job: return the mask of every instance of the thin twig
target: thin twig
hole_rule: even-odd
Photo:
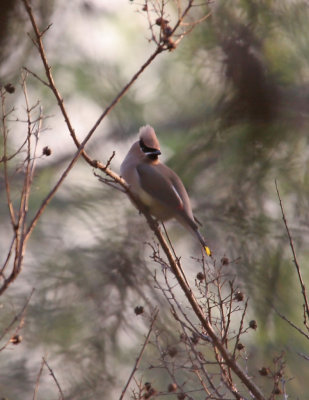
[[[31,292],[21,310],[13,319],[10,323],[5,329],[0,337],[0,340],[2,340],[6,334],[10,331],[13,326],[18,320],[20,321],[16,329],[15,330],[13,335],[10,335],[10,337],[4,346],[1,347],[0,350],[1,351],[6,348],[11,341],[11,337],[17,334],[20,330],[23,324],[25,314],[30,301],[35,290],[34,287],[31,291]]]
[[[241,334],[244,333],[243,330],[244,319],[245,317],[248,305],[248,298],[245,303],[245,306],[243,310],[241,320],[239,324],[239,327],[238,332],[236,338],[233,354],[233,357],[235,357],[236,349],[237,351],[237,346],[239,343]]]
[[[306,337],[307,340],[309,340],[309,335],[307,334],[301,329],[286,317],[282,314],[275,308],[276,313],[285,321],[292,327],[298,331],[301,334]]]
[[[24,65],[23,69],[34,77],[40,82],[49,88],[50,88],[50,87],[49,83],[45,81],[41,78],[35,73],[26,67]]]
[[[125,386],[124,387],[121,394],[118,400],[122,400],[127,390],[134,375],[138,368],[142,358],[142,356],[149,341],[151,333],[152,333],[153,327],[158,315],[158,310],[156,310],[153,315],[149,329],[146,337],[140,352],[137,357],[134,365],[130,375]]]
[[[296,268],[297,273],[300,284],[303,297],[304,301],[305,311],[306,309],[307,320],[309,317],[309,307],[307,295],[305,285],[302,276],[300,267],[298,262],[297,259],[295,250],[292,237],[287,223],[287,219],[286,219],[284,210],[279,191],[277,183],[277,180],[275,180],[275,184],[281,210],[282,216],[286,230],[288,237],[290,246],[293,256],[293,261]],[[304,322],[306,326],[306,318]]]
[[[47,367],[53,379],[56,384],[57,387],[59,391],[60,397],[61,400],[64,400],[64,395],[60,385],[53,371],[47,362],[47,361],[44,356],[42,359],[44,363]]]
[[[3,156],[2,158],[4,166],[4,176],[6,193],[7,199],[7,203],[9,210],[11,221],[11,223],[13,227],[14,228],[16,224],[16,218],[11,198],[10,189],[10,185],[8,175],[8,171],[7,160],[8,162],[7,153],[7,137],[8,133],[6,123],[6,117],[5,100],[5,96],[2,90],[1,91],[1,97],[2,103],[1,101],[2,111],[2,117],[3,139]]]
[[[39,386],[40,381],[44,366],[44,362],[45,364],[43,357],[42,359],[39,371],[37,375],[36,382],[33,395],[33,400],[36,400],[37,398],[37,397]]]

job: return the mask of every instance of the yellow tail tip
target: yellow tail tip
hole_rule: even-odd
[[[205,251],[208,256],[211,257],[212,255],[211,251],[208,246],[204,246]]]

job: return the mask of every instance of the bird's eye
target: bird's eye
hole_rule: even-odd
[[[144,153],[151,152],[152,149],[146,146],[143,140],[141,139],[140,138],[139,144],[141,149]]]
[[[143,140],[144,139],[140,139],[139,144],[141,149],[149,158],[153,159],[157,159],[159,154],[161,154],[160,150],[146,146]]]

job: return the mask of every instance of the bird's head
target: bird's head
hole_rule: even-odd
[[[157,160],[159,155],[161,154],[160,147],[159,143],[154,130],[150,125],[146,125],[146,126],[141,127],[139,131],[139,145],[141,150],[149,159],[153,160]]]

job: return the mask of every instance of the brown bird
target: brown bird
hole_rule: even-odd
[[[136,194],[152,215],[160,221],[164,221],[175,217],[182,225],[195,235],[206,251],[207,255],[211,256],[211,252],[204,239],[198,230],[198,226],[193,215],[189,197],[185,188],[182,182],[175,172],[159,161],[158,157],[161,153],[159,143],[154,130],[149,124],[140,128],[139,133],[139,140],[133,144],[121,165],[120,170],[121,175],[128,184],[133,194]]]

